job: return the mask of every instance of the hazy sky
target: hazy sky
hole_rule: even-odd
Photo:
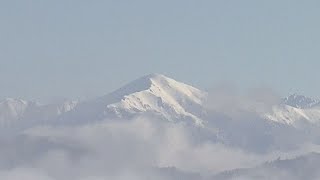
[[[173,78],[196,86],[203,89],[209,88],[220,82],[234,83],[240,88],[261,86],[270,87],[282,94],[296,92],[314,96],[320,96],[320,22],[320,1],[314,0],[303,1],[285,0],[270,0],[266,1],[248,0],[163,0],[159,1],[147,0],[142,1],[138,0],[57,0],[53,1],[33,0],[0,0],[0,97],[13,97],[40,98],[54,96],[81,97],[105,94],[136,78],[153,72],[162,73]]]

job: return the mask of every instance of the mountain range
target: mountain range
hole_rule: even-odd
[[[298,151],[306,144],[312,144],[316,146],[320,144],[320,101],[309,97],[293,94],[279,100],[272,104],[266,103],[267,108],[262,108],[263,101],[252,102],[232,97],[228,94],[223,96],[204,91],[160,74],[150,74],[137,79],[108,94],[84,101],[76,101],[68,100],[58,103],[46,104],[14,98],[6,98],[0,102],[0,128],[3,136],[13,128],[18,128],[18,138],[24,138],[23,141],[37,142],[42,143],[44,139],[49,138],[44,142],[61,148],[58,142],[60,135],[56,138],[49,128],[59,130],[67,130],[64,138],[69,139],[69,128],[80,128],[84,133],[87,129],[80,125],[92,125],[93,129],[99,127],[105,130],[103,127],[110,122],[134,122],[141,119],[151,121],[158,125],[176,125],[174,129],[179,131],[181,127],[188,131],[175,134],[179,137],[168,137],[176,144],[175,138],[179,139],[180,133],[188,138],[197,151],[199,144],[216,146],[222,145],[228,149],[237,152],[253,153],[254,156],[262,156],[272,152],[291,152]],[[207,178],[212,179],[233,179],[239,177],[246,179],[268,179],[270,174],[277,174],[275,179],[280,178],[288,179],[292,174],[299,179],[309,174],[311,178],[318,177],[317,168],[312,169],[314,163],[319,164],[319,154],[308,154],[295,159],[279,160],[244,169],[229,170]],[[208,179],[196,173],[180,171],[174,167],[156,167],[154,171],[174,179],[178,177],[185,177],[182,179]],[[300,175],[298,168],[300,164],[307,167],[302,171],[308,173]],[[62,138],[64,146],[74,148],[68,141]],[[96,131],[90,131],[85,136],[80,135],[80,139],[92,134]],[[139,130],[143,131],[144,126],[133,126]],[[219,109],[211,104],[222,105]],[[49,134],[48,138],[42,134]],[[284,177],[282,172],[288,173]],[[42,135],[38,137],[39,130]],[[114,137],[111,132],[110,137]],[[185,144],[184,148],[189,148]]]
[[[205,126],[207,120],[206,116],[207,112],[205,105],[209,93],[167,77],[160,74],[150,74],[134,81],[106,95],[82,102],[74,101],[67,101],[60,103],[42,105],[42,104],[25,100],[12,98],[7,98],[0,102],[0,124],[5,127],[32,122],[72,121],[81,122],[86,122],[109,119],[128,119],[145,114],[155,115],[165,120],[172,122],[181,122],[194,124],[198,126]],[[282,99],[280,103],[272,105],[272,110],[258,115],[266,119],[274,122],[298,127],[302,123],[306,123],[317,124],[320,120],[320,100],[314,99],[297,94],[294,94]]]

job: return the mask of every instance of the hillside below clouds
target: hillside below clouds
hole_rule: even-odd
[[[320,157],[320,153],[308,153],[308,154],[291,159],[282,159],[284,160],[279,159],[269,162],[263,164],[253,168],[248,168],[238,169],[221,173],[211,179],[227,180],[242,179],[249,179],[247,180],[256,179],[261,179],[265,180],[274,179],[282,179],[299,180],[303,179],[314,180],[319,179],[320,173],[319,174]]]

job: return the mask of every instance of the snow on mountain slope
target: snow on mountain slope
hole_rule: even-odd
[[[290,106],[297,108],[303,109],[310,108],[320,105],[320,101],[317,99],[312,99],[312,98],[301,95],[295,94],[293,94],[283,99],[283,103]]]
[[[145,113],[154,114],[159,116],[169,121],[188,121],[200,125],[204,123],[201,117],[203,110],[202,104],[207,94],[193,87],[180,82],[178,82],[163,75],[157,74],[151,74],[138,79],[111,93],[107,95],[88,102],[85,102],[80,105],[72,112],[69,114],[73,114],[71,118],[82,118],[82,120],[92,120],[114,118],[128,118]],[[66,117],[70,119],[70,115]]]
[[[290,125],[297,126],[302,123],[308,123],[315,124],[320,123],[320,108],[315,108],[303,109],[295,108],[290,106],[284,105],[278,105],[273,107],[273,111],[271,113],[264,115],[268,119],[281,123]]]
[[[59,103],[47,104],[43,105],[42,103],[41,105],[39,104],[28,112],[28,114],[26,114],[26,118],[28,119],[32,119],[44,122],[50,120],[54,120],[59,116],[70,111],[71,111],[77,106],[78,102],[77,101],[73,101],[67,100]]]
[[[297,127],[302,124],[315,124],[320,123],[320,109],[319,102],[318,100],[307,97],[300,95],[294,94],[284,98],[283,103],[273,106],[271,113],[265,114],[266,118],[273,121],[294,126]]]
[[[60,115],[67,112],[71,111],[78,105],[78,101],[74,101],[68,100],[61,103],[59,103],[48,105],[51,106],[53,110],[54,109],[55,112],[56,110],[56,114],[59,115]]]
[[[202,124],[202,120],[196,116],[201,114],[201,106],[206,94],[199,90],[193,87],[158,74],[153,74],[144,77],[135,81],[113,93],[112,92],[112,96],[119,97],[124,97],[118,102],[114,103],[107,106],[107,108],[119,115],[121,117],[124,113],[151,112],[155,112],[163,115],[167,119],[171,121],[179,119],[189,118],[193,120],[198,124]],[[144,87],[132,93],[132,89],[139,86]]]
[[[144,114],[158,117],[173,122],[190,122],[202,126],[207,119],[204,104],[208,96],[207,93],[191,86],[174,80],[163,75],[157,74],[150,74],[134,81],[107,95],[91,100],[79,103],[75,101],[67,101],[53,104],[43,105],[18,99],[9,98],[0,102],[0,123],[4,126],[18,122],[46,122],[50,120],[61,122],[87,122],[96,120],[113,119],[129,119]],[[273,106],[271,110],[267,113],[255,112],[266,120],[296,127],[306,124],[320,124],[320,110],[319,101],[314,99],[299,95],[294,94],[283,99],[282,103]]]
[[[269,112],[271,113],[265,115],[267,118],[273,121],[281,123],[290,125],[294,125],[296,123],[300,120],[309,120],[309,118],[305,112],[305,110],[296,108],[291,106],[285,105],[277,105],[272,108],[272,112]]]
[[[62,103],[55,104],[41,105],[36,102],[27,101],[19,99],[8,98],[0,102],[0,127],[7,127],[19,124],[19,125],[37,122],[44,122],[53,119],[62,114],[72,110],[78,103],[75,101],[66,101]]]
[[[18,119],[22,118],[26,110],[30,103],[26,101],[19,99],[8,98],[0,102],[0,121],[1,125],[5,125],[13,121],[20,120]]]

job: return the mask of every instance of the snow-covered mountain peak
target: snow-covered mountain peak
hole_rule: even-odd
[[[27,104],[28,102],[24,100],[15,98],[6,98],[0,102],[0,104],[5,104],[9,105],[12,104],[10,105],[19,104]]]
[[[0,102],[0,122],[2,125],[7,123],[14,119],[18,119],[22,117],[26,110],[29,104],[30,103],[26,101],[21,99],[7,98]]]
[[[31,124],[37,121],[44,122],[55,118],[64,113],[68,112],[72,110],[76,107],[77,103],[76,101],[65,101],[60,103],[54,104],[41,104],[38,102],[28,101],[20,99],[10,98],[6,98],[0,102],[0,127],[10,127],[18,124],[21,125],[30,123]]]
[[[198,89],[186,84],[179,82],[164,75],[158,74],[149,74],[131,82],[108,95],[106,96],[104,101],[108,100],[109,102],[112,101],[118,101],[129,95],[132,95],[139,92],[147,92],[158,93],[167,91],[171,91],[172,95],[182,95],[190,98],[198,102],[198,103],[202,103],[198,100],[204,97],[206,93],[205,93]]]
[[[123,96],[149,89],[155,81],[162,79],[166,79],[166,77],[162,75],[158,74],[149,74],[151,75],[147,75],[133,81],[120,88],[107,96],[113,95],[112,96],[115,98],[122,98]]]
[[[21,113],[25,110],[29,103],[29,102],[26,101],[21,99],[9,98],[7,98],[0,102],[0,111],[1,109],[2,113],[11,114],[9,113],[17,115]]]
[[[89,121],[95,119],[108,119],[119,118],[126,119],[144,114],[156,115],[166,120],[176,122],[174,121],[190,122],[198,124],[202,124],[201,116],[202,116],[204,109],[202,105],[207,95],[206,93],[198,89],[160,74],[150,74],[133,81],[111,93],[91,101],[84,102],[78,105],[72,113],[71,111],[71,116],[76,119],[81,119],[81,121]]]
[[[266,115],[267,118],[276,122],[280,122],[280,123],[292,125],[296,127],[300,126],[305,123],[318,124],[320,121],[320,101],[316,99],[312,99],[312,98],[297,94],[292,94],[287,97],[283,99],[282,104],[277,105],[272,108],[272,112]]]
[[[108,95],[106,99],[112,99],[110,104],[107,105],[108,110],[120,117],[127,116],[131,114],[134,114],[146,112],[151,112],[159,114],[169,120],[186,119],[192,120],[199,124],[202,121],[196,116],[201,114],[201,106],[206,94],[200,90],[186,84],[177,81],[160,74],[151,74],[136,80]]]
[[[320,101],[317,99],[315,99],[301,95],[295,94],[291,94],[291,95],[283,99],[283,103],[290,106],[301,109],[304,109],[311,108],[320,104]]]

